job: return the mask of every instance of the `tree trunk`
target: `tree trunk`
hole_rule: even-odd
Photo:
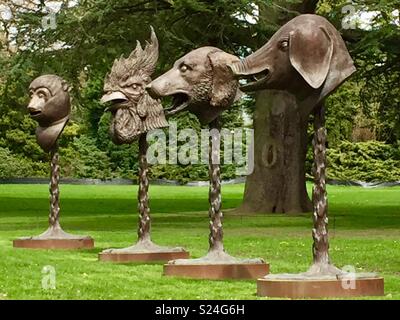
[[[312,204],[307,194],[305,174],[305,162],[307,150],[307,137],[308,117],[303,118],[297,107],[296,99],[291,94],[281,91],[268,90],[259,92],[256,98],[256,107],[254,115],[254,128],[255,132],[254,151],[254,172],[246,178],[244,200],[238,211],[245,213],[297,213],[312,211]]]
[[[253,175],[247,176],[243,203],[238,211],[246,213],[254,212],[295,213],[308,212],[312,211],[312,204],[306,191],[305,174],[305,160],[307,149],[307,118],[302,119],[297,109],[295,100],[283,91],[266,91],[257,93],[256,102],[256,108],[254,118],[255,140],[254,151],[255,165]],[[318,0],[304,0],[299,3],[292,3],[288,1],[274,1],[273,6],[266,4],[260,7],[260,15],[267,23],[282,25],[294,17],[294,13],[315,13]]]

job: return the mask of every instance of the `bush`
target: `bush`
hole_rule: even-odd
[[[346,141],[341,143],[336,148],[329,148],[327,153],[328,161],[328,168],[327,172],[328,178],[342,180],[347,180],[371,182],[382,181],[400,181],[400,148],[389,145],[382,142],[374,141],[354,143]]]
[[[0,147],[0,178],[26,177],[39,177],[48,176],[49,167],[47,163],[39,161],[32,161],[31,159],[27,158],[11,153],[9,149],[7,148]]]
[[[65,177],[88,178],[95,178],[104,179],[112,177],[110,161],[106,153],[98,149],[95,144],[95,140],[83,135],[78,138],[74,138],[73,142],[66,148],[60,148],[60,158],[62,174]]]

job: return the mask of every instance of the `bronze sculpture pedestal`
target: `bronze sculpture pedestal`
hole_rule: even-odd
[[[13,241],[13,247],[18,248],[41,249],[90,249],[94,247],[94,241],[91,237],[75,235],[64,232],[61,227],[59,221],[59,214],[60,210],[59,203],[59,180],[60,176],[59,174],[60,168],[58,163],[58,159],[57,144],[51,152],[51,180],[49,188],[50,194],[50,204],[49,227],[45,232],[38,236],[20,238]]]
[[[220,154],[219,141],[219,135],[212,135],[210,140],[209,155],[209,174],[210,178],[209,201],[209,216],[210,220],[209,251],[204,257],[196,259],[185,259],[169,261],[164,267],[164,275],[169,276],[185,277],[201,279],[256,279],[269,273],[269,265],[262,259],[241,259],[231,256],[225,252],[223,244],[223,230],[222,226],[223,214],[221,210],[221,190],[220,167],[218,159]],[[220,126],[219,117],[210,123],[210,130],[216,130],[220,131]],[[213,146],[219,146],[215,149]]]
[[[240,259],[233,257],[222,251],[211,251],[204,257],[196,259],[185,259],[170,261],[164,265],[164,276],[170,276],[183,277],[201,279],[210,279],[214,280],[223,279],[256,279],[269,273],[269,264],[265,263],[263,259]]]
[[[189,258],[189,253],[180,247],[172,247],[158,246],[151,241],[151,233],[150,235],[151,223],[148,193],[149,184],[148,175],[148,165],[146,155],[148,146],[145,132],[139,136],[139,178],[138,201],[139,216],[138,237],[138,242],[134,245],[126,248],[116,249],[107,249],[99,253],[98,260],[103,261],[124,263],[133,262],[166,262],[175,259],[182,259]]]
[[[182,259],[189,258],[189,253],[180,247],[175,247],[177,248],[159,246],[155,244],[150,241],[139,241],[138,243],[132,246],[127,248],[117,249],[109,249],[105,250],[99,254],[99,260],[104,261],[125,263],[130,262],[163,262],[175,259]]]
[[[73,235],[63,232],[60,228],[58,232],[49,229],[41,235],[32,237],[25,237],[17,239],[13,241],[13,246],[16,248],[43,249],[90,249],[94,247],[94,241],[91,237],[87,236],[83,236]]]
[[[302,274],[277,274],[273,275],[269,275],[261,279],[257,279],[257,296],[280,297],[295,299],[308,298],[341,297],[376,296],[384,296],[384,279],[373,274],[359,274],[354,277],[343,275],[342,277],[333,275],[327,276],[319,275],[309,276]]]
[[[314,113],[314,130],[315,130],[313,143],[314,159],[314,177],[313,200],[314,209],[313,216],[314,226],[312,231],[313,239],[313,264],[307,272],[298,274],[281,274],[269,275],[263,278],[257,280],[257,292],[258,296],[297,298],[349,297],[364,296],[380,296],[384,295],[384,279],[373,273],[347,273],[337,268],[330,263],[329,254],[328,221],[328,208],[326,186],[326,146],[325,111],[323,105],[318,105]]]

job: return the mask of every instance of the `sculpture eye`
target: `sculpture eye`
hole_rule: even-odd
[[[180,70],[183,74],[184,73],[188,70],[189,70],[188,66],[184,64],[182,64],[180,68]]]
[[[45,93],[41,91],[39,91],[38,93],[37,91],[37,96],[41,99],[46,99],[47,97]]]
[[[129,90],[138,91],[140,88],[141,90],[141,84],[135,83],[134,83],[130,85],[128,90],[131,89]]]
[[[286,51],[288,49],[289,45],[289,41],[287,40],[282,40],[279,44],[279,46],[282,51]]]

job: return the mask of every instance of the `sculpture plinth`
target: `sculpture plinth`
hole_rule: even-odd
[[[269,264],[265,263],[262,259],[241,259],[233,257],[224,252],[216,249],[215,251],[211,251],[204,257],[196,259],[186,259],[169,261],[169,263],[164,265],[164,276],[171,276],[215,280],[222,279],[256,279],[269,273]]]
[[[119,249],[109,249],[102,251],[99,255],[99,260],[104,261],[125,263],[132,262],[163,262],[175,259],[184,259],[189,258],[189,253],[182,248],[178,247],[173,248],[171,247],[165,247],[156,245],[150,241],[139,241],[138,243],[130,247]]]
[[[302,276],[300,273],[296,278],[296,275],[269,275],[262,279],[257,279],[257,296],[282,297],[294,299],[309,298],[340,297],[376,296],[384,296],[384,278],[374,276],[376,275],[364,276],[357,275],[354,279],[350,276],[339,279],[334,276],[330,276],[323,278],[322,276],[312,277]]]
[[[45,75],[37,78],[30,84],[30,92],[31,98],[28,108],[31,117],[40,124],[36,131],[36,139],[41,148],[46,152],[50,152],[51,158],[50,164],[51,170],[51,175],[49,187],[50,197],[50,203],[49,226],[48,230],[38,236],[20,238],[13,241],[13,247],[18,248],[43,249],[71,249],[94,248],[94,241],[91,237],[87,236],[72,235],[63,231],[59,221],[60,210],[59,199],[59,188],[60,172],[58,148],[57,141],[69,119],[70,107],[69,87],[64,80],[57,76],[53,75]]]
[[[57,239],[53,237],[49,237],[48,239],[38,236],[36,237],[32,237],[20,238],[13,241],[13,246],[16,248],[41,249],[64,249],[68,250],[73,249],[92,249],[94,246],[94,240],[90,237],[86,237],[74,236],[70,238],[65,237],[63,238]]]

